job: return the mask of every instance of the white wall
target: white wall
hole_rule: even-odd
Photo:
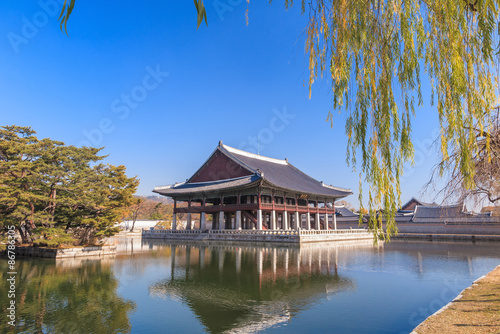
[[[160,220],[136,220],[134,227],[135,230],[139,230],[143,228],[148,229],[155,226]],[[118,224],[117,224],[120,228],[129,230],[132,226],[133,222],[132,220],[126,220],[122,222]]]

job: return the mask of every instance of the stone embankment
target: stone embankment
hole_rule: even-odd
[[[348,229],[344,230],[251,230],[142,230],[142,238],[147,239],[167,239],[190,240],[212,240],[264,242],[299,243],[328,241],[373,239],[373,234],[365,229]]]
[[[474,282],[471,286],[460,293],[453,301],[431,316],[414,329],[412,334],[416,334],[471,333],[500,333],[500,266],[498,266],[493,271]]]
[[[33,257],[50,258],[54,258],[58,259],[63,258],[69,258],[84,257],[97,256],[116,255],[116,246],[102,246],[80,247],[71,248],[55,249],[49,248],[28,246],[24,247],[22,246],[15,249],[16,256]],[[6,254],[1,254],[4,256]]]

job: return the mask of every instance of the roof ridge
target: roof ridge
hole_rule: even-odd
[[[220,148],[221,147],[223,148],[230,153],[232,153],[242,155],[247,157],[261,160],[279,164],[285,165],[289,164],[287,160],[285,158],[285,160],[268,157],[253,153],[242,150],[222,144],[221,144]]]

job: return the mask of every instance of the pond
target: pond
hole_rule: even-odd
[[[476,279],[494,269],[500,262],[500,243],[436,242],[412,242],[396,241],[375,247],[371,241],[356,241],[308,244],[304,245],[203,243],[125,238],[118,240],[118,254],[113,258],[62,260],[34,259],[17,259],[16,306],[16,329],[6,323],[7,309],[2,307],[1,333],[291,333],[408,333],[423,320],[449,302]],[[8,305],[7,290],[7,262],[1,260],[1,305]]]

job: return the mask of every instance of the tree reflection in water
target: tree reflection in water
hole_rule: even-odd
[[[135,307],[134,303],[123,299],[116,292],[118,284],[111,270],[109,260],[104,259],[94,260],[43,260],[17,259],[16,296],[16,328],[11,327],[5,320],[7,315],[6,307],[2,307],[0,314],[2,318],[0,325],[0,333],[65,333],[127,333],[131,331],[131,326],[128,315]],[[7,261],[0,261],[0,277],[3,287],[7,278]],[[9,299],[6,293],[0,293],[0,305],[8,305]]]
[[[273,326],[288,322],[295,316],[322,300],[331,298],[334,294],[355,290],[355,284],[350,279],[339,274],[337,264],[337,253],[340,247],[350,247],[350,244],[322,244],[295,246],[275,246],[265,247],[259,246],[195,245],[184,245],[181,243],[171,242],[171,273],[170,278],[159,281],[149,287],[150,294],[154,297],[180,300],[190,308],[210,333],[228,332],[257,332]],[[374,245],[370,240],[366,247]],[[358,241],[355,247],[359,247]]]

